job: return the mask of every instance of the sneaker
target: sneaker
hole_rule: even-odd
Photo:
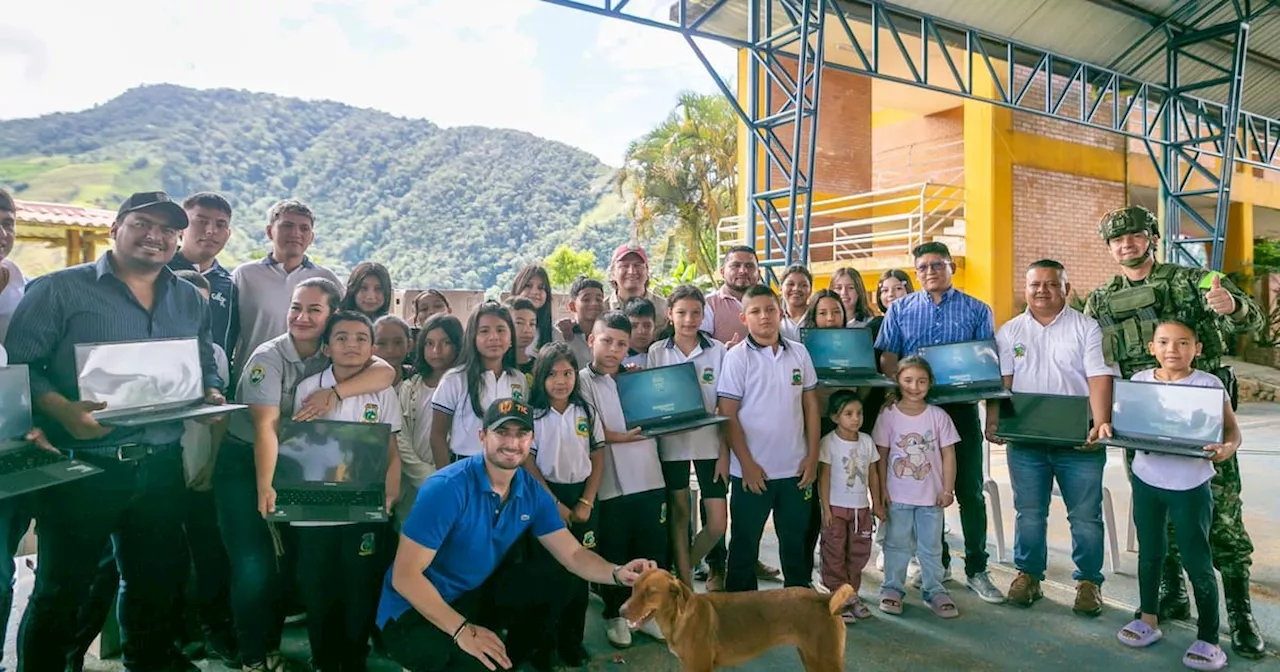
[[[1007,598],[1010,603],[1016,606],[1029,607],[1036,601],[1043,598],[1043,592],[1039,580],[1027,574],[1019,572],[1012,581]]]
[[[700,564],[693,569],[693,578],[697,581],[706,581],[710,570],[705,562]]]
[[[999,604],[1004,602],[1006,598],[1002,592],[995,586],[991,580],[989,572],[983,571],[968,577],[967,582],[968,588],[973,591],[984,601],[993,604]]]
[[[913,586],[919,588],[922,582],[922,574],[918,559],[912,557],[909,561],[907,572],[907,580],[910,581]]]
[[[884,555],[882,547],[876,555],[875,566],[876,570],[882,572],[884,571]]]
[[[641,625],[636,631],[646,635],[658,641],[665,641],[665,637],[662,633],[660,628],[654,620],[650,619]]]
[[[911,586],[916,589],[922,589],[923,585],[922,571],[920,573],[918,563],[913,575],[911,567],[909,564],[908,574]],[[950,583],[954,581],[954,577],[950,566],[944,568],[942,578],[940,582],[944,584]]]
[[[773,581],[779,580],[781,574],[781,570],[767,565],[761,561],[757,561],[755,570],[757,579]]]
[[[1075,601],[1073,607],[1073,611],[1078,614],[1093,617],[1101,615],[1103,607],[1100,586],[1090,581],[1078,581]]]
[[[616,648],[629,648],[632,644],[632,634],[625,618],[617,617],[608,620],[606,624],[606,634],[610,644]]]

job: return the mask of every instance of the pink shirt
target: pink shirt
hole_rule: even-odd
[[[736,336],[739,341],[745,341],[747,334],[747,329],[741,318],[742,305],[741,301],[731,295],[723,288],[709,294],[705,298],[706,306],[701,330],[712,335],[715,339],[724,343],[729,343]]]
[[[885,409],[878,419],[873,431],[875,445],[889,448],[888,457],[886,487],[890,502],[920,506],[936,506],[939,494],[943,491],[941,447],[958,444],[960,438],[950,417],[940,407],[928,405],[922,413],[914,416],[903,413],[896,406]]]

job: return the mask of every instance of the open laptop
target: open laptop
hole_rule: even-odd
[[[22,365],[0,367],[0,499],[75,480],[102,472],[99,468],[41,448],[25,438],[33,427],[31,398],[28,367]]]
[[[267,516],[268,520],[287,522],[382,522],[390,518],[384,508],[390,425],[337,421],[318,420],[306,422],[287,422],[280,430],[277,466],[273,478],[273,487],[276,492],[276,509]]]
[[[628,430],[639,427],[643,436],[651,437],[688,431],[710,425],[725,422],[727,418],[707,412],[694,362],[684,362],[679,364],[619,373],[616,379],[617,390]]]
[[[1155,382],[1140,382],[1117,379],[1114,383],[1112,421],[1113,437],[1099,442],[1109,446],[1207,459],[1210,455],[1202,449],[1206,446],[1222,442],[1224,430],[1224,393],[1223,389],[1172,385]]]
[[[1003,399],[999,409],[998,424],[995,434],[997,438],[1006,441],[1069,447],[1083,446],[1087,443],[1090,424],[1089,397],[1045,394],[1015,393],[1009,398]]]
[[[929,403],[938,404],[965,403],[991,399],[1002,399],[1012,397],[1011,393],[1004,387],[995,340],[984,340],[923,347],[918,352],[930,365],[933,370],[935,381],[928,396]]]
[[[869,328],[826,328],[822,329],[801,329],[801,338],[810,355],[820,385],[831,387],[890,387],[895,385],[894,381],[878,373],[873,341]]]
[[[93,413],[94,419],[104,426],[136,426],[170,422],[224,414],[247,408],[241,404],[212,405],[204,402],[205,393],[197,338],[90,344],[77,344],[75,351],[81,400],[105,402],[108,408]]]

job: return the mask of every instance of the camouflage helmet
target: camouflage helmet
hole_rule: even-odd
[[[1136,205],[1131,205],[1111,211],[1102,217],[1099,226],[1099,234],[1103,241],[1107,242],[1122,235],[1137,233],[1147,233],[1154,236],[1159,234],[1158,221],[1154,213],[1142,206]]]

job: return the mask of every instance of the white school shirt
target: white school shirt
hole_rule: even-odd
[[[191,486],[193,480],[208,464],[213,457],[212,447],[213,441],[213,426],[187,419],[184,423],[184,433],[180,440],[183,458],[185,480],[187,487]],[[218,374],[222,380],[229,380],[229,364],[228,359],[222,347],[215,343],[213,345],[214,356]]]
[[[393,435],[399,432],[402,426],[402,413],[399,401],[394,388],[390,387],[376,393],[350,396],[339,401],[334,409],[320,417],[320,419],[338,421],[389,424]],[[309,377],[300,382],[297,389],[294,412],[298,411],[307,397],[312,393],[321,389],[332,388],[337,384],[331,365],[320,373]],[[311,527],[326,527],[356,524],[352,523],[290,522],[292,526]]]
[[[414,488],[419,487],[425,479],[437,470],[429,441],[433,418],[432,399],[437,388],[426,385],[420,375],[416,375],[402,381],[397,388],[397,394],[400,400],[403,420],[402,431],[397,434],[397,445],[401,458],[403,480]]]
[[[699,342],[687,357],[676,344],[673,337],[653,343],[648,352],[648,361],[651,368],[693,362],[697,373],[705,408],[708,413],[714,414],[717,406],[717,384],[726,350],[724,345],[699,333]],[[716,459],[720,456],[721,428],[718,424],[685,432],[665,435],[658,438],[659,453],[662,461],[675,461]]]
[[[764,471],[767,479],[796,478],[807,453],[802,396],[802,392],[817,389],[817,378],[810,356],[802,343],[782,338],[776,348],[760,346],[749,336],[744,344],[729,350],[724,355],[717,396],[740,401],[738,417],[746,437],[747,447],[753,458]],[[742,477],[741,466],[736,455],[730,452],[730,474],[736,477]]]
[[[7,366],[7,353],[2,344],[0,344],[0,366]]]
[[[4,342],[9,326],[12,317],[25,292],[26,279],[15,262],[7,258],[2,258],[0,262],[0,266],[7,270],[9,275],[8,283],[3,290],[0,290],[0,345]]]
[[[996,335],[1002,376],[1013,376],[1012,392],[1081,396],[1089,396],[1088,378],[1098,376],[1119,376],[1118,367],[1106,365],[1102,349],[1102,333],[1097,321],[1070,307],[1066,307],[1047,325],[1041,325],[1028,310],[1010,320],[999,329]]]
[[[797,342],[801,342],[800,327],[802,321],[794,321],[787,315],[784,308],[779,330],[781,336],[789,340]]]
[[[879,460],[879,454],[871,437],[867,433],[859,432],[857,441],[847,441],[839,436],[835,430],[823,437],[819,446],[819,462],[829,465],[828,472],[830,476],[830,500],[829,505],[852,509],[870,508],[869,485],[868,474],[872,464]]]
[[[592,422],[588,423],[587,414],[584,408],[572,403],[563,414],[550,407],[535,419],[534,434],[534,460],[547,482],[561,484],[575,484],[585,482],[591,473],[590,452],[604,443],[604,432],[598,413],[592,415]]]
[[[628,495],[663,489],[665,485],[656,442],[653,438],[644,438],[637,441],[606,445],[603,474],[597,498],[602,501]],[[614,376],[597,373],[590,365],[579,371],[579,382],[583,396],[595,410],[603,427],[613,432],[624,434],[627,430]]]
[[[1213,478],[1216,469],[1209,459],[1136,451],[1131,468],[1134,475],[1148,485],[1165,490],[1182,491],[1193,489]],[[1220,379],[1214,375],[1194,369],[1190,376],[1177,381],[1169,382],[1157,380],[1154,376],[1154,368],[1134,373],[1131,377],[1133,381],[1223,389],[1225,402],[1225,389]]]
[[[442,376],[431,400],[431,407],[452,416],[449,440],[449,451],[460,458],[482,453],[482,447],[478,435],[483,423],[473,410],[468,389],[465,368],[455,367]],[[486,409],[495,400],[509,397],[517,401],[525,401],[526,378],[522,372],[513,369],[503,372],[499,378],[491,371],[483,371],[480,383],[480,409]]]

